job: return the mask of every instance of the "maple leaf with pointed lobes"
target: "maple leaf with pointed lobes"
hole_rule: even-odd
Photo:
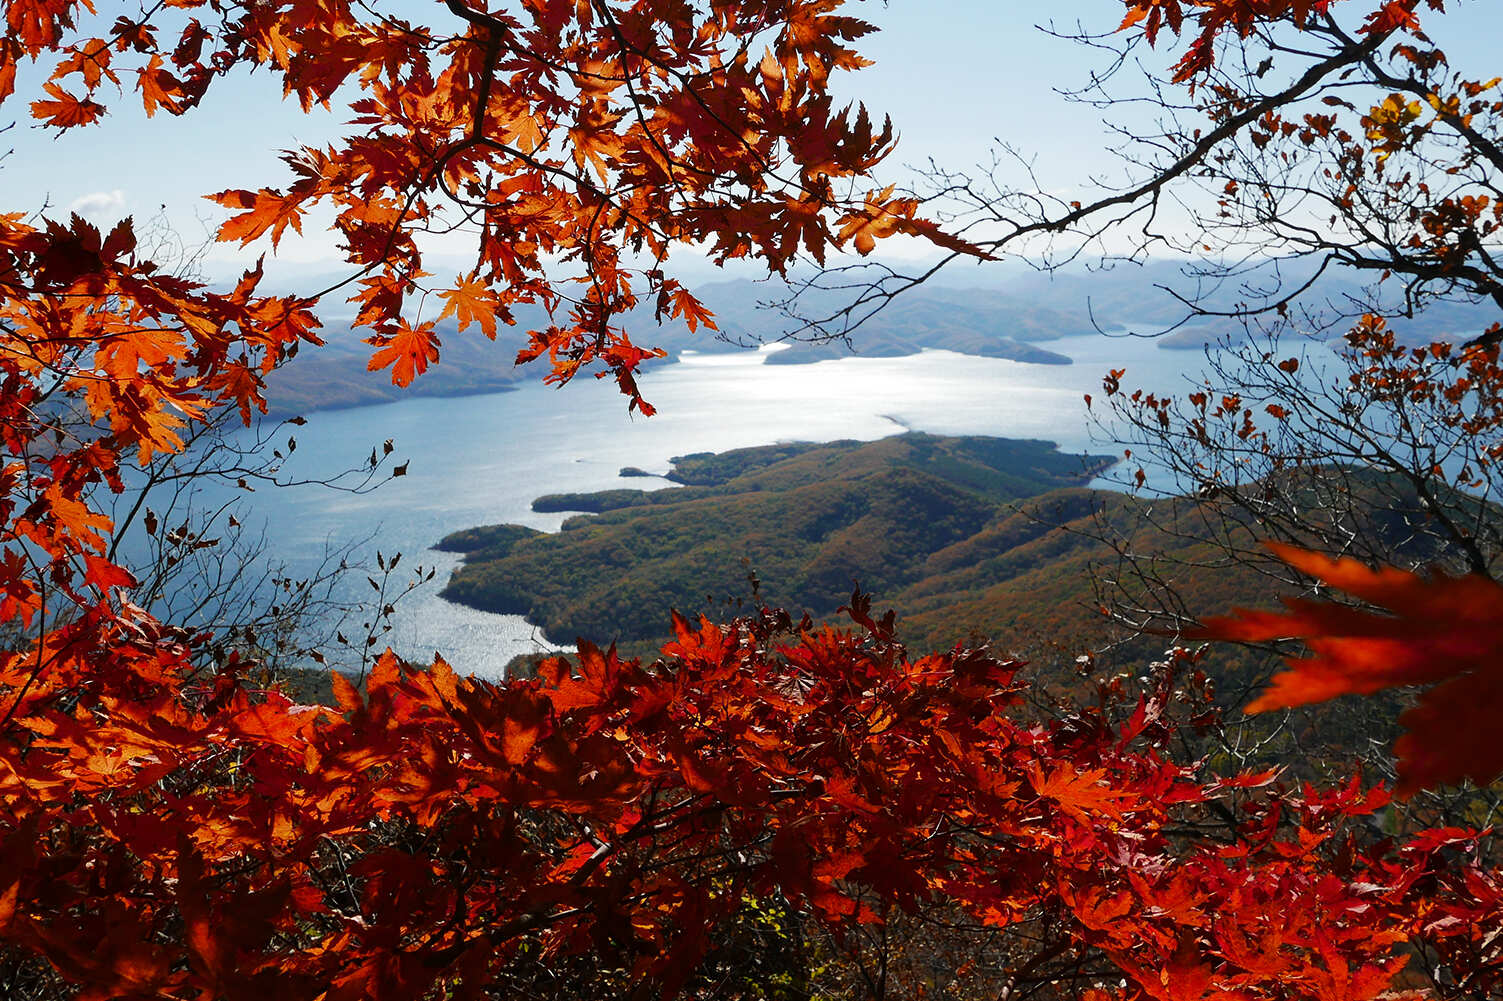
[[[621,697],[621,676],[635,672],[635,664],[623,665],[613,647],[604,652],[588,642],[580,641],[578,645],[578,661],[579,677],[574,676],[572,664],[565,658],[549,658],[539,668],[539,676],[546,686],[544,690],[556,712],[563,713],[609,705],[613,699]]]
[[[138,71],[137,87],[141,91],[144,108],[148,117],[152,117],[160,106],[173,114],[181,114],[184,108],[183,100],[185,96],[180,81],[164,68],[164,62],[160,55],[154,53],[147,67]]]
[[[703,305],[691,292],[674,282],[666,283],[662,294],[671,301],[671,313],[673,317],[683,319],[690,332],[695,332],[701,324],[711,330],[719,330],[714,320],[714,313]]]
[[[442,291],[438,295],[446,302],[438,320],[452,315],[456,318],[461,333],[472,323],[478,324],[487,338],[494,340],[496,336],[498,310],[502,309],[500,300],[492,288],[470,276],[459,279],[454,288]]]
[[[1393,686],[1431,685],[1399,719],[1407,731],[1395,744],[1399,772],[1398,795],[1407,797],[1420,789],[1470,780],[1484,785],[1503,774],[1503,744],[1495,736],[1503,695],[1503,587],[1483,576],[1425,576],[1390,567],[1373,570],[1351,558],[1335,559],[1287,545],[1266,544],[1280,558],[1303,573],[1384,611],[1311,599],[1287,598],[1284,613],[1236,609],[1230,616],[1210,619],[1196,635],[1208,639],[1254,641],[1301,638],[1310,653],[1286,659],[1290,670],[1275,676],[1269,689],[1246,708],[1253,713],[1317,703],[1344,694],[1370,694]]]
[[[106,78],[112,83],[119,84],[119,79],[110,69],[112,51],[109,42],[96,38],[75,46],[70,54],[58,63],[50,79],[56,81],[76,72],[82,77],[85,85],[91,90]]]
[[[273,248],[277,247],[284,232],[289,225],[298,233],[302,232],[301,226],[303,197],[299,195],[283,195],[270,189],[263,188],[258,193],[236,188],[204,197],[226,207],[246,210],[222,223],[215,238],[220,242],[239,241],[242,247],[249,244],[270,230]]]
[[[412,327],[404,318],[399,320],[395,334],[373,336],[365,341],[379,348],[372,356],[367,365],[368,372],[392,366],[392,383],[401,387],[408,386],[417,375],[425,371],[429,364],[438,360],[440,341],[431,322]]]
[[[800,59],[804,64],[811,79],[818,84],[824,84],[830,68],[857,69],[872,63],[851,49],[839,44],[839,40],[854,40],[875,31],[873,25],[855,18],[829,14],[841,6],[841,0],[818,0],[794,8],[787,26],[778,39],[778,47],[785,69],[794,72]]]
[[[47,125],[62,129],[91,124],[104,115],[106,109],[101,105],[86,98],[81,100],[68,93],[55,84],[48,82],[43,88],[52,100],[36,100],[31,103],[31,110],[34,117],[44,120]]]
[[[1066,763],[1048,771],[1036,765],[1029,767],[1026,772],[1036,794],[1041,798],[1050,800],[1063,812],[1088,825],[1092,822],[1092,814],[1101,814],[1111,817],[1120,817],[1124,808],[1129,808],[1134,794],[1111,786],[1105,779],[1105,768],[1078,772]]]
[[[978,251],[963,240],[946,234],[933,223],[917,215],[920,204],[916,198],[893,197],[894,186],[890,185],[883,189],[867,193],[862,209],[850,213],[838,220],[839,230],[837,239],[840,246],[850,242],[861,256],[869,255],[875,248],[876,241],[899,234],[922,237],[935,245],[987,260],[995,259],[992,255]]]
[[[1418,30],[1420,25],[1415,13],[1416,0],[1390,0],[1369,15],[1361,30],[1365,33],[1383,35],[1399,29]]]

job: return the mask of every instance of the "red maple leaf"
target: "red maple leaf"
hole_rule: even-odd
[[[1398,795],[1407,796],[1419,789],[1469,779],[1485,784],[1503,774],[1503,744],[1495,739],[1496,722],[1503,707],[1503,587],[1483,576],[1421,575],[1391,567],[1372,569],[1351,558],[1335,559],[1291,546],[1269,543],[1269,549],[1296,569],[1364,602],[1376,609],[1313,599],[1284,598],[1285,612],[1262,612],[1236,608],[1231,616],[1208,620],[1200,636],[1214,639],[1256,641],[1302,638],[1309,654],[1286,659],[1291,669],[1276,676],[1268,690],[1246,708],[1253,713],[1320,702],[1345,694],[1368,694],[1394,686],[1431,685],[1399,720],[1408,732],[1394,745],[1399,761]]]

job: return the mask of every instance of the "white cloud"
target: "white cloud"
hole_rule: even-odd
[[[68,210],[92,222],[113,222],[122,216],[125,203],[125,194],[120,188],[109,191],[92,192],[76,199],[69,204]]]

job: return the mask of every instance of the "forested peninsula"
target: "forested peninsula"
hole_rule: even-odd
[[[904,612],[903,636],[915,644],[946,646],[966,637],[1004,637],[1034,647],[1033,640],[1064,636],[1084,646],[1100,640],[1108,626],[1092,597],[1088,565],[1110,551],[1098,537],[1105,531],[1127,533],[1138,503],[1122,494],[1083,486],[1115,461],[1106,455],[1064,455],[1050,442],[982,437],[943,437],[914,432],[870,442],[793,443],[676,457],[668,477],[682,485],[651,491],[624,489],[540,497],[536,510],[592,512],[570,518],[555,535],[515,525],[484,526],[450,534],[436,547],[466,555],[442,594],[452,601],[495,612],[525,615],[557,642],[615,642],[632,651],[649,649],[670,634],[669,609],[720,616],[752,604],[772,604],[819,618],[832,615],[856,585]],[[1230,592],[1239,592],[1237,574],[1220,574],[1199,582],[1208,607],[1222,607]],[[1182,552],[1196,544],[1164,533],[1159,541]]]
[[[649,657],[672,633],[668,609],[719,620],[763,604],[832,619],[856,587],[873,594],[876,605],[900,610],[903,640],[925,650],[988,641],[1031,659],[1067,668],[1079,654],[1098,652],[1131,636],[1102,607],[1125,605],[1175,614],[1268,600],[1270,578],[1224,558],[1228,540],[1253,545],[1257,526],[1220,518],[1197,497],[1144,498],[1085,486],[1115,462],[1113,456],[1061,454],[1051,442],[987,437],[948,437],[912,432],[870,442],[791,443],[674,457],[668,477],[677,487],[544,495],[533,501],[535,511],[580,511],[553,534],[514,524],[482,526],[451,533],[434,547],[465,555],[441,595],[479,610],[524,615],[560,645],[584,639]],[[1371,494],[1373,515],[1361,530],[1403,550],[1424,504],[1378,474],[1353,474],[1352,489]],[[1126,663],[1158,654],[1168,639],[1138,636],[1109,655]],[[1240,675],[1238,657],[1223,651],[1222,671]],[[1153,553],[1151,561],[1135,562],[1135,553]]]

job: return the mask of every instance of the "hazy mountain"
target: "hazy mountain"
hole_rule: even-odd
[[[738,280],[699,285],[695,290],[714,313],[719,330],[691,333],[676,319],[659,323],[650,307],[640,308],[622,321],[637,343],[664,348],[670,361],[683,351],[722,352],[745,350],[789,337],[790,348],[768,356],[768,364],[800,364],[841,357],[901,357],[932,348],[1039,364],[1067,364],[1071,359],[1039,344],[1062,337],[1129,328],[1143,334],[1160,334],[1163,348],[1195,349],[1244,336],[1240,322],[1223,318],[1187,319],[1187,306],[1166,287],[1210,310],[1232,310],[1240,304],[1267,304],[1308,277],[1306,272],[1265,266],[1228,281],[1211,282],[1184,265],[1161,262],[1088,272],[1034,273],[1009,277],[988,288],[964,288],[926,283],[902,294],[866,320],[845,339],[824,337],[798,319],[832,317],[852,301],[853,290],[806,290],[795,303],[797,318],[783,311],[790,292],[784,284]],[[461,335],[450,320],[439,325],[441,359],[406,390],[391,386],[388,375],[365,370],[371,349],[337,317],[330,317],[325,347],[304,352],[269,379],[271,407],[279,414],[386,402],[410,395],[448,396],[504,390],[543,372],[512,364],[528,329],[549,324],[541,307],[516,307],[517,326],[501,329],[493,343],[473,328]],[[1304,328],[1323,328],[1323,337],[1339,337],[1371,302],[1371,296],[1355,283],[1325,278],[1301,298]],[[1444,301],[1393,323],[1402,340],[1473,337],[1494,320],[1495,307]],[[1401,304],[1393,292],[1381,304],[1394,312]],[[299,284],[305,292],[324,279],[310,277]],[[838,319],[825,332],[842,330]]]
[[[303,352],[269,378],[271,406],[278,415],[391,401],[410,395],[447,396],[503,390],[543,375],[540,368],[513,365],[525,330],[547,325],[549,319],[540,307],[516,307],[517,326],[500,329],[494,343],[473,328],[461,334],[451,319],[439,324],[440,360],[405,390],[392,386],[388,374],[366,372],[371,350],[340,318],[329,318],[325,347]],[[1048,364],[1068,364],[1069,357],[1026,343],[1090,331],[1083,313],[1030,307],[1024,300],[994,292],[917,289],[871,319],[854,337],[855,354],[879,357],[905,356],[929,348]],[[682,351],[723,352],[753,349],[764,342],[776,342],[791,322],[769,303],[776,290],[763,282],[737,281],[707,285],[698,290],[715,315],[719,331],[689,332],[679,320],[658,321],[650,308],[640,308],[623,321],[635,342],[663,348],[671,361]],[[768,359],[778,364],[809,362],[851,354],[851,348],[838,341],[829,343],[798,343]]]

